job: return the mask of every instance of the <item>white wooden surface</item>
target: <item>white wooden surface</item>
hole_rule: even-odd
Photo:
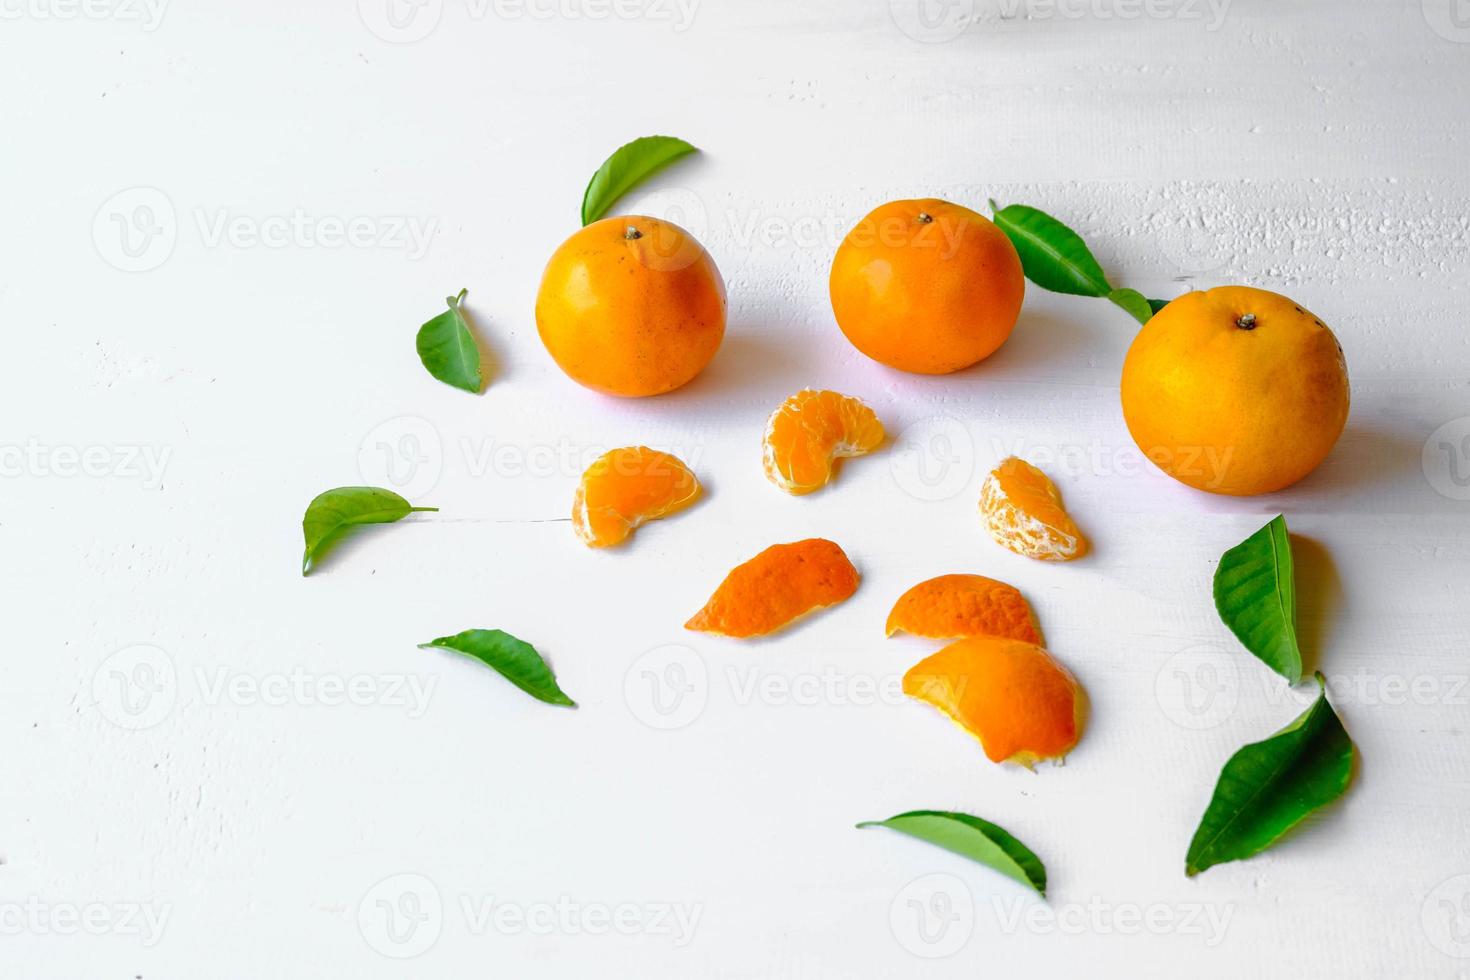
[[[787,977],[1450,977],[1470,973],[1469,668],[1470,290],[1470,24],[1463,0],[1234,2],[963,0],[927,11],[972,16],[954,29],[882,0],[528,3],[428,0],[391,22],[377,0],[327,4],[17,0],[0,8],[3,408],[0,550],[9,641],[0,693],[0,971],[6,978]],[[1348,432],[1324,468],[1273,499],[1217,500],[1176,486],[1140,463],[1120,419],[1116,379],[1134,324],[1107,304],[1032,292],[1013,340],[983,367],[943,380],[899,375],[857,356],[830,322],[825,273],[839,234],[879,201],[919,195],[1035,203],[1077,226],[1115,279],[1156,296],[1231,281],[1284,290],[1331,323],[1346,349],[1356,399]],[[695,385],[657,401],[609,402],[567,382],[538,345],[531,305],[544,258],[573,229],[586,176],[622,140],[659,131],[705,148],[626,202],[689,224],[726,274],[732,311],[724,350]],[[1301,537],[1303,626],[1364,761],[1347,799],[1267,855],[1185,879],[1182,856],[1225,757],[1294,717],[1298,703],[1237,647],[1213,614],[1208,585],[1219,553],[1281,510]],[[1090,691],[1092,720],[1065,768],[998,769],[934,711],[895,695],[898,675],[934,645],[881,636],[888,605],[917,579],[971,570],[1013,581],[1033,599],[1051,646]],[[727,569],[770,543],[816,534],[840,541],[865,576],[853,601],[772,641],[741,647],[680,629]],[[611,555],[582,548],[565,520],[581,464],[602,448],[640,442],[680,451],[709,486],[708,500]],[[759,473],[760,424],[782,397],[811,384],[868,398],[897,438],[812,498],[783,497]],[[1009,555],[983,537],[974,510],[983,469],[1014,450],[1049,469],[1096,546],[1088,561],[1052,568]],[[1043,857],[1052,877],[1048,904],[963,859],[852,823],[918,807],[967,809],[1010,827]],[[353,539],[308,580],[297,573],[302,508],[322,488],[363,482],[391,485],[442,511]],[[414,645],[471,626],[506,627],[545,650],[580,711],[546,708],[476,666]],[[495,362],[487,393],[473,398],[429,380],[413,354],[413,330],[461,285]]]

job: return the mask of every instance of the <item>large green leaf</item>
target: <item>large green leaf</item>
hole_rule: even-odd
[[[1146,324],[1151,318],[1154,311],[1150,301],[1137,291],[1126,287],[1120,287],[1110,291],[1108,299],[1134,317],[1141,324]]]
[[[1266,740],[1243,747],[1225,764],[1209,805],[1189,846],[1185,874],[1192,876],[1216,864],[1248,858],[1268,848],[1313,811],[1338,798],[1345,790],[1351,775],[1355,747],[1327,700],[1323,676],[1315,675],[1320,691],[1313,705],[1286,728]]]
[[[311,501],[302,520],[305,543],[301,574],[306,574],[315,561],[342,532],[351,526],[397,522],[412,512],[437,511],[434,507],[415,507],[395,492],[375,487],[343,487],[325,491]]]
[[[1292,552],[1289,535],[1284,517],[1279,515],[1264,527],[1222,556],[1214,578],[1213,588],[1215,603],[1220,617],[1251,653],[1294,684],[1301,679],[1303,666],[1296,630],[1297,614]]]
[[[985,865],[1035,890],[1044,897],[1046,885],[1046,871],[1040,859],[1016,838],[999,826],[969,814],[945,811],[919,810],[900,814],[882,821],[870,821],[857,824],[858,828],[881,826],[889,828],[943,848]]]
[[[991,200],[995,223],[1009,238],[1019,253],[1026,277],[1045,289],[1068,294],[1101,297],[1109,296],[1111,288],[1102,269],[1080,236],[1055,218],[1035,208],[1018,204],[1000,208]]]
[[[449,309],[421,325],[416,337],[416,348],[421,361],[433,377],[452,386],[477,394],[482,384],[480,369],[480,355],[461,308],[467,290],[462,289],[458,295],[445,299]]]
[[[470,629],[452,636],[441,637],[421,645],[421,649],[439,648],[454,651],[483,662],[530,695],[549,704],[576,707],[575,702],[560,689],[550,668],[532,645],[498,629]]]
[[[581,215],[583,226],[601,218],[622,195],[657,170],[676,159],[689,153],[696,152],[697,148],[681,139],[665,136],[649,136],[636,139],[618,148],[593,175],[584,193]]]

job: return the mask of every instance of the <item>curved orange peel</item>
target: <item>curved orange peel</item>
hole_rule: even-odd
[[[858,399],[833,391],[805,389],[790,397],[770,416],[763,440],[763,464],[766,477],[788,494],[803,495],[821,488],[831,481],[836,459],[865,455],[878,447],[884,440],[884,429],[873,410]]]
[[[978,635],[954,642],[911,668],[902,679],[904,693],[932,704],[980,741],[986,756],[993,762],[1011,761],[1030,768],[1036,761],[1064,757],[1079,740],[1084,703],[1079,685],[1069,672],[1039,646],[1014,639]]]
[[[699,495],[701,487],[693,472],[676,456],[641,446],[613,449],[595,460],[583,474],[574,498],[572,520],[575,534],[591,548],[609,547],[623,542],[644,522],[666,516],[691,504]]]
[[[702,609],[685,624],[687,629],[744,638],[772,633],[815,610],[843,602],[855,592],[859,581],[858,573],[840,547],[827,539],[814,538],[792,543],[773,545],[731,571]]]
[[[947,639],[984,635],[1006,637],[1040,645],[1042,640],[1032,609],[1020,591],[1008,584],[984,576],[969,574],[947,574],[921,582],[904,593],[895,604],[886,622],[886,635],[890,636],[899,631],[930,638]]]
[[[996,542],[1020,555],[1045,561],[1070,561],[1087,553],[1088,543],[1063,506],[1060,494],[1044,472],[1022,459],[1013,456],[1004,460],[987,476],[981,491],[980,512],[987,531]]]

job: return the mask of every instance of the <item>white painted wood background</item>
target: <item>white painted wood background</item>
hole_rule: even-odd
[[[0,974],[7,978],[788,977],[1452,977],[1470,973],[1470,663],[1470,218],[1470,12],[1463,1],[968,0],[893,8],[884,0],[526,0],[351,3],[8,0],[0,4],[1,319],[0,546],[8,642],[0,698]],[[1219,500],[1181,488],[1141,464],[1121,421],[1116,381],[1135,324],[1105,303],[1031,292],[1014,338],[984,366],[944,379],[898,375],[860,357],[835,330],[826,298],[828,261],[842,231],[880,201],[923,195],[1041,205],[1083,232],[1114,280],[1158,296],[1233,281],[1284,291],[1328,321],[1345,347],[1355,394],[1350,428],[1322,470],[1270,499]],[[724,349],[696,384],[656,401],[608,401],[559,374],[535,337],[532,299],[545,258],[573,230],[586,177],[616,144],[661,131],[704,147],[625,203],[690,225],[726,275],[732,307]],[[1267,855],[1185,879],[1183,854],[1225,758],[1293,718],[1299,703],[1238,647],[1214,615],[1208,588],[1218,554],[1281,511],[1300,536],[1302,626],[1363,758],[1349,796]],[[936,712],[895,695],[898,675],[935,645],[881,636],[887,608],[914,581],[955,570],[990,574],[1020,585],[1094,706],[1086,734],[1064,768],[999,769]],[[729,568],[769,544],[814,534],[840,541],[864,574],[854,600],[776,639],[746,647],[680,628]],[[678,450],[708,485],[707,500],[610,554],[580,546],[565,519],[583,461],[629,442]],[[867,398],[896,438],[812,498],[784,497],[759,472],[760,426],[782,397],[811,384]],[[983,536],[975,510],[981,474],[1011,451],[1047,467],[1096,547],[1087,561],[1059,568],[1012,557]],[[854,822],[921,807],[965,809],[1010,827],[1047,862],[1049,903],[960,858]],[[320,489],[364,482],[390,485],[440,512],[358,536],[306,580],[298,574],[301,511]],[[470,626],[504,627],[538,644],[581,709],[541,706],[480,667],[414,645]],[[414,329],[462,286],[493,360],[487,393],[474,398],[428,379],[413,352]]]

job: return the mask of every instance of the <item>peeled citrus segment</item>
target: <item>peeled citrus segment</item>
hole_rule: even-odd
[[[1040,469],[1017,457],[1009,457],[1001,462],[988,476],[981,489],[980,512],[986,528],[993,539],[1015,553],[1040,560],[1068,561],[1086,554],[1089,545],[1063,507],[1060,495],[1053,483]]]
[[[765,473],[770,481],[787,493],[801,495],[820,489],[832,480],[834,464],[838,458],[864,455],[876,449],[884,440],[884,429],[876,414],[860,400],[832,391],[806,389],[788,398],[769,419],[763,442],[763,460]]]
[[[839,545],[825,539],[816,538],[772,546],[731,571],[704,607],[685,624],[688,629],[741,638],[770,634],[814,610],[842,602],[854,593],[860,580],[857,572]]]
[[[1010,761],[1029,767],[1039,760],[1062,757],[1079,741],[1083,698],[1076,680],[1039,645],[991,635],[961,639],[915,665],[904,675],[903,690],[908,695],[930,703],[980,740],[986,756],[994,762]]]
[[[584,472],[574,498],[572,521],[577,536],[590,547],[606,547],[622,543],[641,523],[666,516],[689,505],[698,497],[701,487],[695,475],[681,460],[670,454],[639,446],[611,450],[600,457]]]
[[[886,633],[890,637],[898,630],[925,637],[945,639],[982,635],[999,636],[1037,644],[1042,642],[1032,609],[1019,590],[1005,583],[979,575],[950,573],[917,584],[899,598],[887,620]]]

